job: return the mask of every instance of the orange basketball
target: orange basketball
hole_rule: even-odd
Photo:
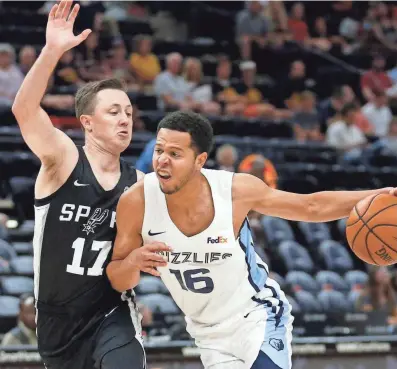
[[[370,196],[358,202],[351,212],[346,225],[346,235],[350,247],[355,254],[366,263],[381,266],[391,265],[397,263],[397,197],[386,194],[379,194]]]

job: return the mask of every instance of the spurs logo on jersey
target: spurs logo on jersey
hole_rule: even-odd
[[[114,228],[116,220],[116,212],[111,210],[111,212],[107,209],[102,210],[101,208],[91,208],[90,206],[78,205],[66,203],[62,206],[60,215],[58,220],[65,222],[79,222],[83,218],[89,218],[87,223],[83,224],[83,231],[87,233],[87,235],[91,233],[95,233],[95,229],[98,225],[102,225],[108,218],[110,228]],[[111,214],[111,217],[109,218],[109,213]]]
[[[105,209],[102,213],[100,208],[97,208],[91,216],[86,224],[83,225],[83,231],[87,233],[87,236],[90,232],[95,233],[95,228],[97,225],[101,225],[105,220],[108,217],[109,211],[108,209]]]

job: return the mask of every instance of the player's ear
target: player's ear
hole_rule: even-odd
[[[81,115],[80,117],[80,121],[85,131],[90,132],[92,132],[92,121],[89,115]]]
[[[200,169],[205,165],[206,161],[207,161],[208,155],[206,152],[204,152],[200,154],[196,157],[196,163]]]

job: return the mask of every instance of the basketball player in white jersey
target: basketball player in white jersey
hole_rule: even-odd
[[[267,265],[255,254],[247,214],[252,210],[268,215],[297,221],[324,222],[346,217],[359,200],[376,193],[395,193],[391,188],[371,191],[339,192],[321,192],[308,195],[295,194],[272,189],[259,179],[250,175],[203,169],[212,145],[213,133],[209,121],[196,113],[176,112],[168,115],[159,123],[153,161],[154,172],[146,176],[121,196],[117,209],[117,233],[112,261],[106,269],[113,287],[121,292],[137,285],[142,271],[161,277],[176,302],[186,316],[187,329],[200,349],[202,362],[207,369],[291,369],[291,353],[292,325],[291,306],[277,283],[268,277],[269,271]],[[162,252],[163,260],[151,250],[160,243],[169,247],[169,251]]]

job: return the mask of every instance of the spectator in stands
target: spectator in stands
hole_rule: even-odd
[[[221,111],[220,103],[213,101],[213,96],[212,89],[211,85],[203,82],[202,64],[200,60],[196,58],[187,58],[184,65],[183,76],[186,82],[187,82],[189,99],[195,104],[196,111],[203,114],[210,115],[219,115]]]
[[[165,111],[171,111],[179,109],[188,110],[193,110],[199,105],[192,102],[189,98],[189,87],[185,79],[180,74],[183,60],[181,55],[178,53],[172,53],[167,55],[166,60],[166,70],[158,75],[155,79],[154,84],[154,91],[157,96],[157,104],[159,109]]]
[[[287,77],[282,81],[281,86],[282,86],[281,90],[284,98],[286,99],[295,97],[294,94],[303,92],[303,91],[311,88],[314,84],[312,80],[307,78],[306,73],[306,67],[302,60],[297,60],[292,62],[290,66],[290,70]]]
[[[373,58],[372,64],[372,68],[362,75],[361,80],[361,91],[364,97],[368,101],[373,101],[375,97],[375,90],[382,92],[386,92],[393,84],[391,79],[385,71],[385,60],[382,56],[378,55]]]
[[[358,298],[356,302],[356,307],[357,311],[368,312],[376,311],[380,314],[385,314],[389,319],[389,323],[394,325],[397,324],[397,302],[396,293],[393,288],[389,271],[384,267],[376,268],[378,267],[372,267],[369,271],[369,277],[367,285]]]
[[[1,343],[3,346],[20,345],[37,345],[36,329],[35,314],[36,314],[34,302],[34,298],[33,294],[23,294],[20,298],[20,303],[19,307],[20,309],[17,327],[13,328],[12,330],[5,334]]]
[[[313,92],[308,91],[304,91],[300,96],[300,110],[295,113],[292,119],[296,139],[300,141],[315,141],[322,140],[323,136],[320,131],[320,120],[319,115],[316,109],[316,97]]]
[[[390,123],[393,117],[391,110],[388,105],[388,101],[387,97],[383,91],[378,91],[374,90],[373,93],[373,99],[363,106],[361,110],[364,116],[367,118],[374,128],[374,134],[379,137],[385,137],[389,131]]]
[[[393,51],[397,51],[397,25],[391,11],[386,4],[380,3],[377,8],[378,8],[378,16],[376,21],[372,25],[372,31],[378,44],[378,50],[381,52]]]
[[[140,85],[152,84],[154,80],[161,71],[160,64],[157,56],[152,53],[152,37],[145,35],[141,35],[136,37],[134,41],[134,50],[130,57],[130,67],[132,72]]]
[[[15,63],[15,50],[10,44],[2,43],[0,46],[0,110],[5,110],[11,107],[17,92],[22,83],[24,77],[22,73],[18,67]]]
[[[74,50],[70,49],[62,55],[62,56],[54,71],[54,79],[53,84],[57,87],[72,86],[76,88],[84,83],[79,73],[77,66],[76,56]]]
[[[249,173],[263,180],[269,187],[273,188],[277,188],[278,175],[276,170],[273,164],[270,160],[259,154],[250,154],[243,159],[240,163],[238,168],[238,172]]]
[[[133,91],[138,89],[138,85],[135,83],[135,79],[130,71],[129,64],[127,57],[127,51],[124,42],[121,38],[115,38],[113,42],[112,48],[110,49],[108,57],[105,63],[106,73],[109,77],[121,79],[125,81],[127,85],[128,90]]]
[[[264,117],[277,119],[280,118],[287,118],[291,116],[291,112],[283,109],[277,109],[271,104],[267,102],[264,98],[263,86],[261,86],[256,83],[256,63],[252,61],[245,61],[240,64],[240,68],[242,75],[242,82],[236,85],[235,88],[238,94],[242,97],[240,100],[243,104],[239,106],[243,108],[242,112],[238,110],[238,114],[248,117]]]
[[[316,17],[314,24],[314,28],[311,33],[311,44],[323,50],[327,51],[334,47],[344,48],[347,44],[343,37],[333,33],[329,30],[326,19],[323,17]]]
[[[252,48],[254,44],[262,48],[267,44],[268,39],[269,26],[267,22],[266,17],[262,14],[263,10],[263,5],[261,1],[250,1],[245,4],[247,4],[247,8],[238,13],[236,19],[236,41],[239,46],[242,59],[247,60],[252,59]]]
[[[391,154],[393,154],[397,156],[397,118],[393,118],[391,122],[390,123],[388,134],[386,135],[377,142],[373,145],[375,145],[380,149],[384,148],[388,150]]]
[[[60,115],[64,115],[64,110],[70,110],[74,109],[74,95],[70,93],[71,94],[60,94],[55,92],[54,86],[55,76],[50,79],[47,87],[47,91],[41,102],[43,108],[50,110],[50,113],[60,113]],[[76,120],[76,126],[80,126],[80,125]]]
[[[353,162],[360,161],[364,148],[368,145],[367,139],[364,134],[355,124],[355,115],[358,109],[356,104],[350,103],[344,106],[341,111],[341,119],[332,123],[329,127],[326,134],[326,140],[328,144],[338,150],[342,155],[342,159],[347,162]]]
[[[290,31],[292,35],[293,40],[299,43],[304,43],[310,39],[307,22],[306,24],[305,19],[305,8],[303,3],[297,2],[292,7],[290,11],[290,15],[288,21],[288,26]]]
[[[230,115],[233,116],[238,114],[243,111],[244,107],[244,102],[242,97],[238,94],[231,81],[232,65],[229,58],[225,56],[219,57],[219,59],[216,71],[216,78],[212,84],[212,92],[215,99],[221,106],[226,115]]]
[[[37,56],[37,53],[34,47],[29,45],[25,45],[27,46],[22,47],[19,53],[19,67],[23,75],[26,75],[36,60]]]
[[[94,81],[103,79],[108,77],[107,76],[105,71],[102,67],[101,61],[103,59],[99,44],[99,37],[97,32],[91,32],[84,43],[81,44],[81,47],[77,57],[79,69],[78,71],[80,75],[84,81]]]
[[[230,171],[231,172],[235,172],[237,169],[238,153],[236,148],[232,145],[228,144],[225,144],[221,146],[216,150],[216,163],[217,169],[222,170]]]

